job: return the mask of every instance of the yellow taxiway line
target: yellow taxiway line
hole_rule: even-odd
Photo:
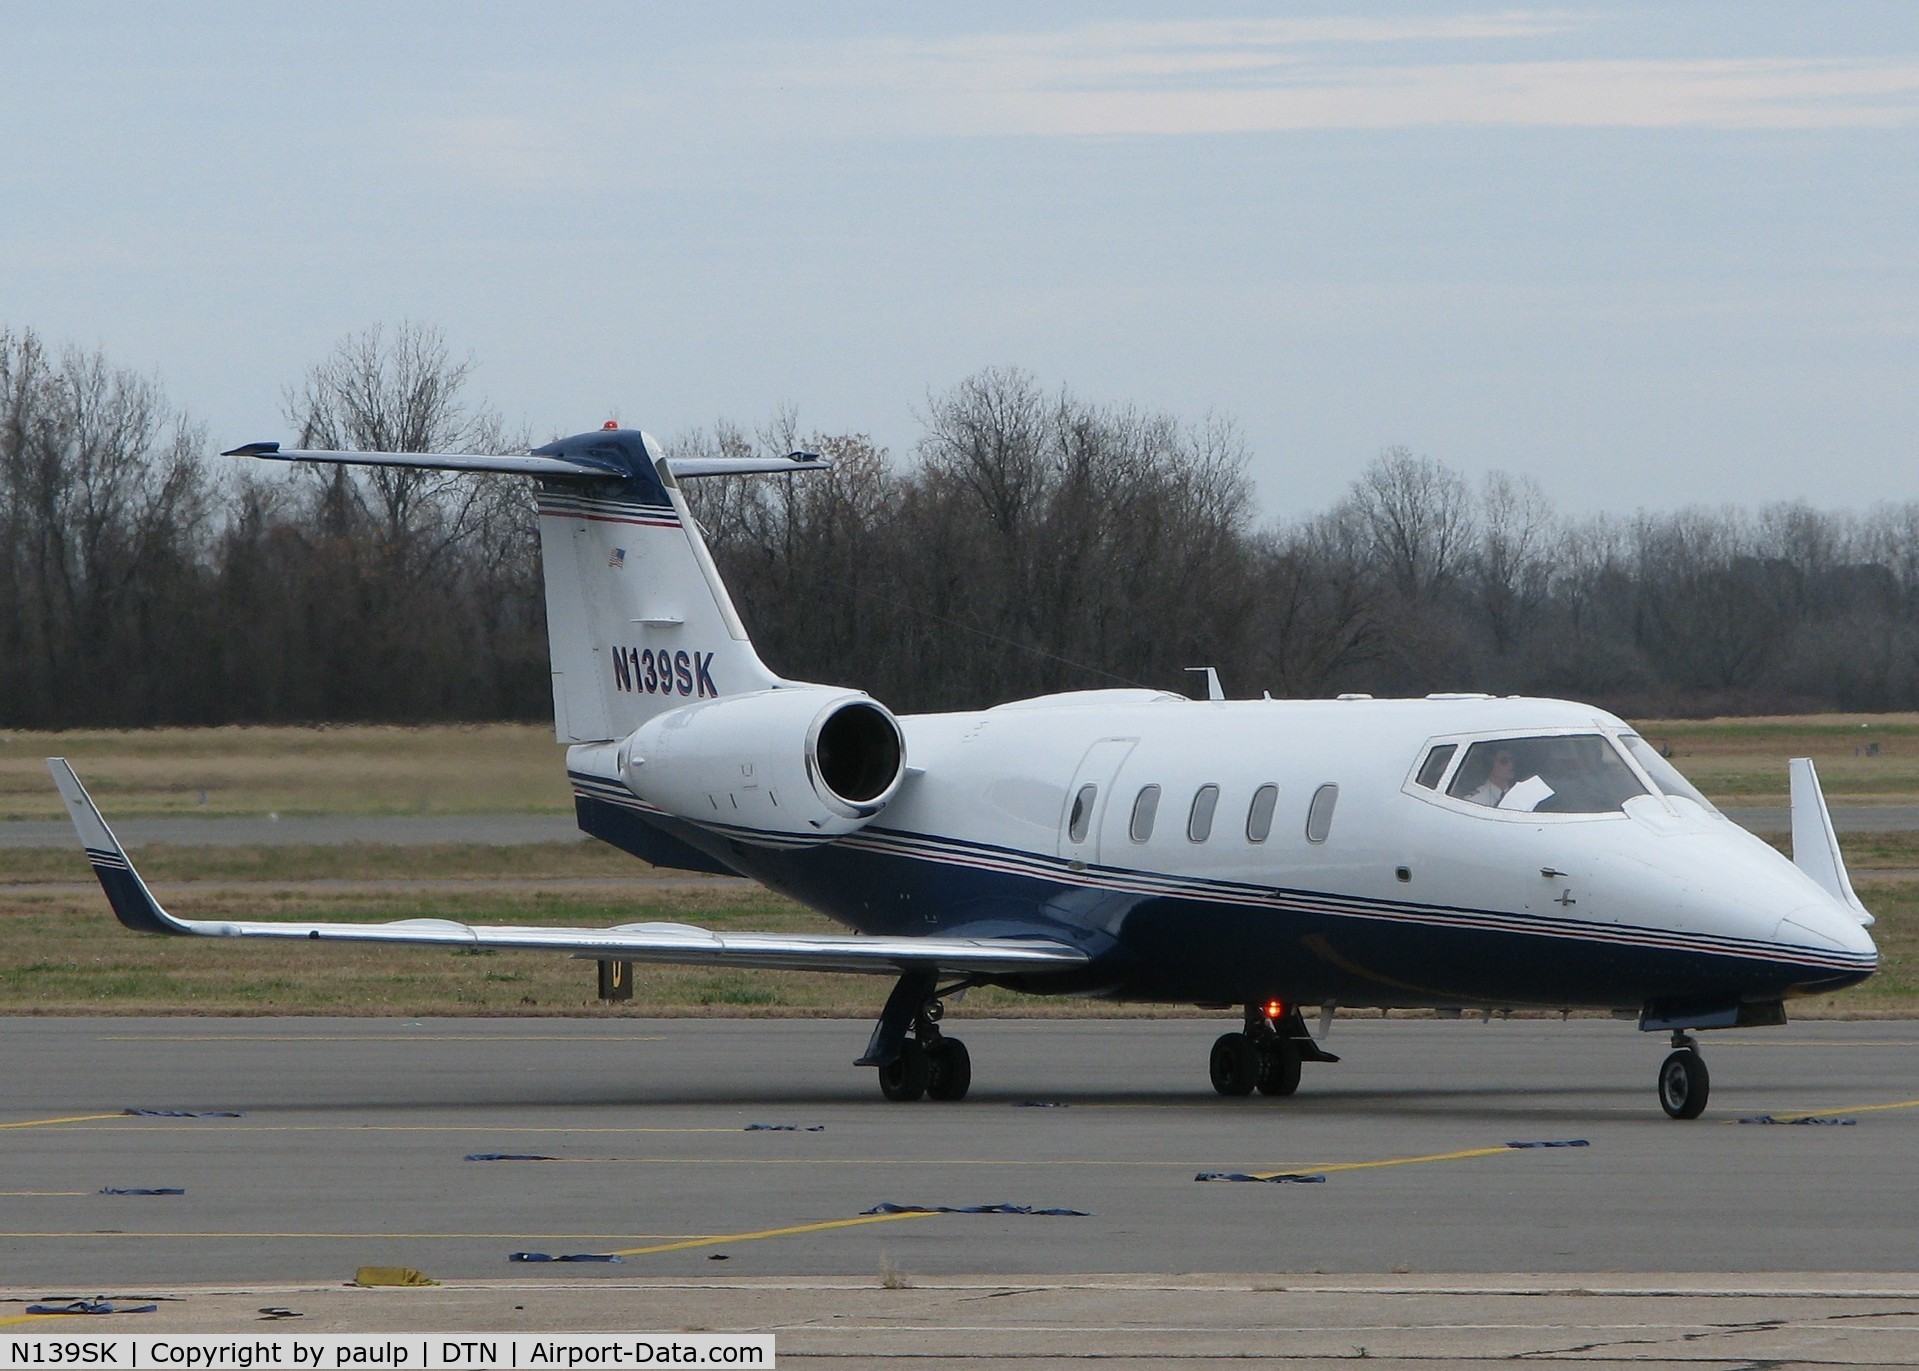
[[[1305,1163],[1264,1172],[1248,1172],[1257,1179],[1265,1180],[1284,1175],[1319,1174],[1395,1167],[1416,1164],[1450,1161],[1506,1154],[1527,1150],[1500,1145],[1432,1154],[1367,1161],[1331,1163]]]
[[[1907,1101],[1857,1106],[1843,1106],[1814,1110],[1770,1113],[1770,1117],[1781,1122],[1789,1122],[1800,1119],[1877,1112],[1896,1111],[1919,1108],[1919,1099]],[[1728,1120],[1736,1124],[1740,1120]]]
[[[86,1122],[110,1119],[119,1119],[130,1117],[119,1113],[103,1113],[78,1116],[70,1116],[4,1123],[0,1123],[0,1129],[15,1129]]]
[[[934,1213],[924,1212],[905,1212],[863,1216],[774,1229],[722,1235],[712,1235],[689,1240],[630,1249],[617,1249],[603,1255],[624,1257],[655,1254],[701,1247],[757,1240],[910,1219],[938,1217]]]

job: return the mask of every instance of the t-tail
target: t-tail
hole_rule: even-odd
[[[785,684],[759,660],[670,468],[651,436],[633,430],[608,430],[565,439],[537,450],[537,456],[617,467],[620,478],[543,478],[538,499],[556,729],[563,743],[605,742],[624,738],[653,716],[692,701],[773,688]]]
[[[276,443],[249,444],[224,455],[282,460],[519,475],[536,478],[556,734],[567,745],[584,828],[661,864],[693,865],[694,853],[655,838],[682,823],[742,841],[782,846],[831,840],[865,825],[890,799],[906,775],[903,734],[891,713],[861,692],[783,680],[760,660],[684,499],[680,478],[823,469],[818,456],[669,460],[649,434],[613,427],[558,440],[524,455],[399,453],[284,450]],[[620,823],[600,810],[609,805],[629,811]]]

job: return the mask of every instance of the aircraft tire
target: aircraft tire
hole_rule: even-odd
[[[890,1102],[911,1102],[919,1100],[926,1093],[931,1069],[926,1052],[917,1041],[909,1039],[902,1043],[900,1054],[893,1062],[880,1066],[877,1071],[881,1093]]]
[[[1658,1093],[1662,1107],[1667,1115],[1676,1120],[1690,1120],[1699,1117],[1706,1107],[1710,1089],[1710,1076],[1700,1054],[1691,1047],[1672,1052],[1665,1060],[1658,1075]]]
[[[1292,1096],[1300,1085],[1302,1059],[1296,1042],[1283,1038],[1261,1045],[1259,1055],[1260,1063],[1256,1088],[1262,1094],[1270,1096]]]
[[[955,1038],[942,1037],[927,1053],[929,1060],[929,1075],[926,1091],[928,1098],[941,1101],[957,1101],[964,1098],[970,1087],[971,1074],[970,1055],[963,1042]]]
[[[1259,1079],[1261,1070],[1260,1052],[1244,1033],[1227,1033],[1216,1039],[1210,1055],[1210,1074],[1213,1086],[1220,1095],[1231,1097],[1251,1094]]]

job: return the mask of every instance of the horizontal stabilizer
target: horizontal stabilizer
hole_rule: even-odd
[[[1854,911],[1863,925],[1870,925],[1876,921],[1853,891],[1812,758],[1796,758],[1789,760],[1792,858],[1801,871],[1834,898]]]
[[[783,457],[711,457],[689,458],[667,457],[667,465],[676,479],[757,474],[790,474],[801,472],[830,470],[831,460],[817,453],[794,451]]]
[[[278,442],[254,442],[223,452],[222,456],[343,465],[378,466],[530,476],[549,480],[586,479],[627,476],[626,470],[612,461],[578,453],[561,457],[547,453],[518,454],[458,454],[331,450],[283,449]],[[675,478],[797,473],[830,470],[832,462],[816,453],[796,451],[781,457],[728,457],[666,458],[666,465]]]
[[[117,917],[125,926],[142,932],[192,936],[448,946],[457,948],[562,952],[576,957],[762,969],[790,969],[893,975],[915,968],[958,974],[1001,975],[1079,966],[1090,959],[1084,950],[1047,937],[886,937],[849,934],[802,935],[713,931],[685,924],[657,922],[590,928],[467,924],[432,918],[376,923],[208,920],[181,919],[168,913],[152,895],[66,760],[52,757],[47,764],[73,818],[78,835]]]
[[[287,449],[274,442],[255,442],[221,453],[225,456],[242,456],[296,462],[397,467],[522,475],[550,479],[585,479],[626,476],[626,472],[613,462],[578,456],[405,453]]]

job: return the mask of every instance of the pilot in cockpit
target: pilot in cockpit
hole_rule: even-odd
[[[1489,771],[1482,783],[1465,797],[1472,802],[1496,808],[1514,783],[1516,776],[1516,767],[1514,755],[1510,748],[1502,747],[1496,750],[1492,758]]]

